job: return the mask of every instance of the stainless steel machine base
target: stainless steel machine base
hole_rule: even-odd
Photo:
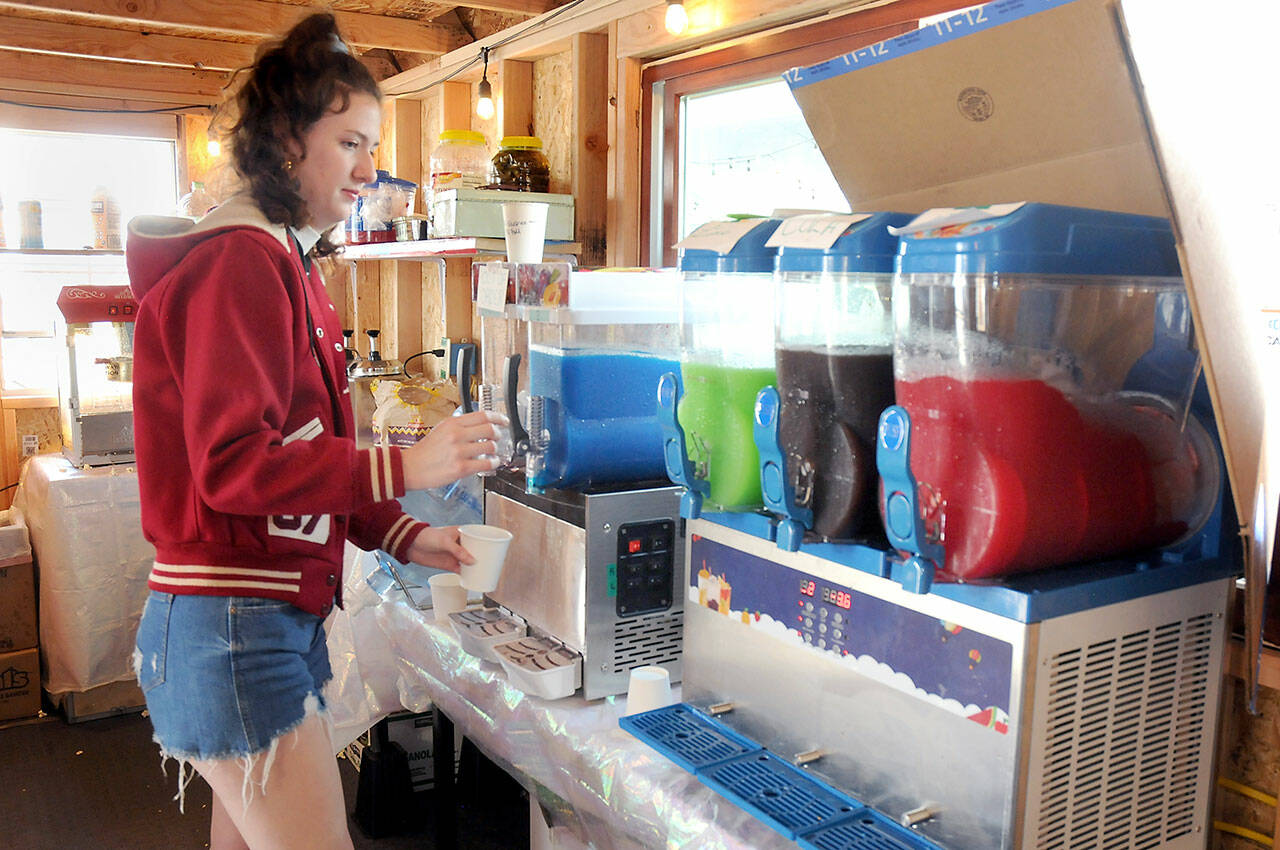
[[[667,668],[673,681],[680,680],[683,631],[684,543],[679,508],[679,488],[671,486],[593,493],[550,491],[546,494],[525,494],[522,479],[500,475],[486,480],[485,523],[509,529],[514,534],[500,582],[488,598],[527,621],[531,633],[550,636],[583,656],[582,689],[586,698],[593,699],[626,692],[632,668],[651,664]]]
[[[1214,741],[1219,708],[1229,577],[1026,623],[932,594],[909,593],[893,581],[804,554],[783,552],[773,544],[701,519],[688,522],[691,579],[687,585],[683,698],[701,709],[733,707],[718,718],[782,757],[806,762],[806,769],[897,820],[913,810],[932,814],[917,829],[944,847],[965,850],[1005,848],[1203,848],[1207,842]]]

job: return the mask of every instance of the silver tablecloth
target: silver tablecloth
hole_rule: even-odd
[[[399,670],[398,687],[402,706],[412,711],[425,711],[434,703],[484,752],[519,780],[578,837],[599,850],[671,848],[710,850],[765,850],[795,846],[617,726],[625,707],[625,696],[589,702],[577,696],[555,701],[528,696],[508,683],[502,668],[465,653],[449,627],[436,625],[430,612],[419,611],[390,595],[376,608],[377,623],[393,645]]]

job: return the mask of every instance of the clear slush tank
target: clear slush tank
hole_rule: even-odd
[[[747,233],[726,254],[692,248],[681,253],[680,375],[683,394],[676,407],[678,421],[685,434],[687,452],[697,477],[708,482],[710,507],[722,510],[753,510],[762,506],[759,458],[753,435],[753,416],[756,396],[762,388],[776,382],[775,358],[772,343],[774,328],[774,264],[777,250],[764,245],[780,222],[770,218]]]
[[[1168,545],[1197,530],[1212,510],[1220,484],[1218,450],[1189,407],[1200,366],[1169,222],[1163,219],[1029,203],[1004,216],[903,234],[894,289],[896,395],[912,421],[910,462],[926,529],[945,552],[944,572],[960,578],[979,578],[1113,556]]]
[[[876,501],[875,441],[879,414],[894,402],[893,367],[892,271],[898,242],[887,227],[905,225],[912,217],[901,213],[876,213],[850,225],[828,249],[780,247],[778,259],[776,358],[779,398],[779,441],[799,506],[813,510],[813,531],[827,539],[879,537],[881,526]]]
[[[607,324],[567,310],[548,311],[547,322],[531,317],[529,324],[529,390],[532,397],[544,399],[543,415],[547,436],[544,452],[529,477],[532,487],[581,488],[593,485],[648,481],[665,477],[661,433],[657,416],[657,386],[662,375],[677,369],[678,329],[672,304],[665,321],[652,321],[653,316],[616,314]]]

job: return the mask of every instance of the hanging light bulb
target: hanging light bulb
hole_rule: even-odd
[[[210,139],[207,143],[206,149],[209,156],[216,157],[220,155],[221,151],[221,144],[216,140]]]
[[[667,6],[665,18],[665,27],[668,32],[674,35],[681,35],[687,30],[689,22],[688,14],[681,0],[667,0]]]
[[[487,78],[487,69],[489,48],[482,48],[482,56],[484,64],[484,68],[477,92],[478,96],[476,107],[476,113],[483,120],[493,119],[495,112],[495,108],[492,96],[492,87]]]

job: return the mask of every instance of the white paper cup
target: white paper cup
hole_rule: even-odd
[[[469,590],[488,592],[496,588],[503,566],[507,550],[513,536],[511,532],[501,528],[479,524],[468,524],[459,527],[461,544],[475,559],[474,564],[461,564],[461,586]]]
[[[631,670],[627,695],[626,714],[632,715],[670,705],[672,701],[669,672],[665,668],[657,666],[642,666]]]
[[[447,620],[449,614],[465,609],[467,602],[467,590],[461,586],[459,575],[452,573],[440,573],[432,575],[428,579],[434,615],[437,622],[442,622]]]
[[[519,263],[537,263],[542,261],[547,219],[548,204],[543,202],[503,202],[503,211],[507,256],[508,262]]]

